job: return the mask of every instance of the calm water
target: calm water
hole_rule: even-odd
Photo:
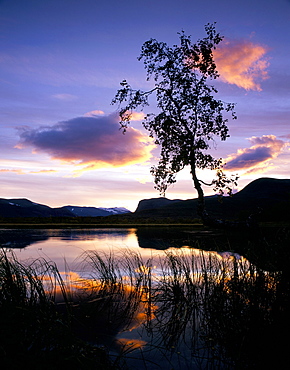
[[[60,272],[68,269],[75,271],[78,267],[79,259],[84,252],[92,250],[105,253],[114,252],[124,249],[128,249],[135,251],[139,249],[135,229],[115,229],[112,228],[108,229],[20,229],[0,230],[0,244],[7,248],[11,248],[20,261],[35,259],[41,257],[56,263]]]
[[[20,261],[34,260],[40,258],[55,262],[60,271],[65,271],[69,270],[78,272],[80,262],[83,254],[88,251],[96,251],[102,253],[119,255],[127,251],[139,253],[145,259],[157,256],[162,256],[165,250],[179,249],[182,248],[188,249],[199,245],[201,239],[207,239],[211,250],[214,242],[215,234],[202,230],[190,228],[170,227],[142,227],[140,228],[106,228],[84,229],[0,229],[0,245],[5,248],[12,250]],[[209,252],[215,255],[216,252]]]
[[[39,258],[55,262],[60,272],[72,271],[85,277],[88,272],[81,269],[82,255],[87,252],[94,251],[107,254],[111,253],[121,257],[127,251],[138,253],[145,260],[152,258],[160,262],[165,252],[174,250],[186,253],[196,254],[196,258],[200,257],[199,245],[204,244],[209,247],[202,257],[214,256],[223,259],[227,259],[230,253],[224,252],[214,252],[214,243],[220,235],[200,229],[173,227],[162,228],[158,227],[143,227],[139,228],[107,228],[85,229],[0,229],[0,246],[12,251],[20,261],[32,261]],[[164,358],[164,353],[160,349],[159,337],[148,337],[148,333],[138,327],[117,331],[111,339],[110,346],[117,354],[120,343],[132,345],[144,342],[143,352],[133,351],[133,355],[129,354],[127,359],[132,368],[166,370],[170,368],[182,369],[217,368],[208,366],[206,357],[197,367],[196,360],[192,354],[192,348],[188,347],[182,342],[179,348],[168,353]],[[184,338],[193,334],[190,326],[184,334]],[[153,273],[158,275],[159,268],[158,263],[153,267]],[[151,346],[147,344],[151,341]]]

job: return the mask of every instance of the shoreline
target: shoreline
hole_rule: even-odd
[[[81,224],[59,223],[36,223],[38,224],[30,223],[4,223],[0,225],[0,229],[7,228],[104,228],[102,227],[111,228],[121,228],[144,227],[168,227],[172,226],[181,227],[192,227],[190,226],[199,227],[204,227],[204,224],[190,223],[132,223],[122,223],[118,224],[114,223],[100,223],[94,224],[90,223],[86,224]]]
[[[147,223],[138,222],[126,223],[127,222],[121,223],[82,223],[77,224],[69,223],[20,223],[14,222],[8,223],[0,223],[0,229],[6,229],[29,228],[41,228],[45,229],[58,228],[73,228],[77,229],[86,228],[124,228],[147,227],[185,227],[204,228],[209,229],[210,227],[206,226],[201,223],[192,222],[192,223],[173,222]],[[274,222],[260,222],[258,227],[266,228],[277,227],[286,228],[290,227],[290,222]]]

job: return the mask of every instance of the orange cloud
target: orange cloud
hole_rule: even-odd
[[[263,172],[269,168],[269,161],[277,157],[282,151],[289,143],[279,140],[276,136],[272,135],[264,135],[261,137],[252,137],[248,139],[252,145],[250,148],[239,149],[236,153],[228,157],[226,161],[225,170],[241,170],[245,169],[249,172]]]
[[[268,66],[268,62],[264,57],[267,51],[266,47],[247,41],[235,41],[225,40],[214,52],[214,57],[221,79],[225,82],[236,85],[247,90],[252,90],[261,91],[260,82],[268,77],[266,69]]]
[[[40,174],[45,173],[43,174],[50,173],[54,173],[58,171],[54,170],[41,170],[29,171],[25,171],[21,169],[0,169],[0,172],[5,172],[16,173],[21,175],[30,174]]]
[[[152,177],[145,175],[147,176],[143,176],[136,178],[136,182],[137,181],[142,184],[151,183],[152,183]]]
[[[23,170],[19,169],[0,169],[0,172],[10,172],[20,174],[25,174],[25,172]]]
[[[34,174],[40,174],[44,173],[42,174],[51,173],[55,173],[58,171],[54,170],[38,170],[36,171],[29,171],[29,173]]]
[[[142,112],[132,112],[131,117],[131,121],[136,121],[143,120],[145,116],[146,115]]]

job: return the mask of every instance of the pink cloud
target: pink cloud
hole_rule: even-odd
[[[236,85],[247,90],[254,90],[261,91],[260,82],[268,78],[267,72],[268,62],[264,57],[267,51],[266,47],[245,40],[241,41],[225,40],[214,52],[214,57],[221,79],[225,82]]]
[[[252,172],[257,170],[261,171],[262,169],[264,170],[267,166],[269,161],[277,157],[289,143],[283,141],[278,139],[273,135],[264,135],[261,137],[253,137],[248,139],[252,145],[250,148],[239,149],[235,154],[229,156],[224,167],[227,170],[241,170],[246,169]]]
[[[48,154],[54,159],[74,164],[82,167],[79,172],[105,167],[118,167],[147,161],[152,157],[151,152],[154,148],[153,140],[143,134],[138,130],[131,127],[128,129],[125,135],[119,130],[118,116],[114,114],[107,116],[99,116],[79,117],[50,126],[42,127],[35,129],[24,127],[19,129],[20,141],[17,147],[20,148],[31,146],[34,152],[43,152]]]
[[[83,115],[86,117],[93,117],[103,115],[105,114],[104,111],[100,110],[94,110],[89,112],[88,112]]]

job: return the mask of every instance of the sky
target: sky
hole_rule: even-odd
[[[212,155],[225,159],[227,174],[239,174],[238,186],[233,190],[238,191],[250,182],[260,177],[289,178],[290,146],[290,0],[204,0],[149,0],[145,1],[131,0],[0,0],[0,198],[27,198],[35,202],[55,207],[69,205],[104,207],[125,207],[134,212],[141,199],[158,197],[149,168],[158,162],[159,151],[142,125],[142,114],[137,110],[130,128],[124,136],[119,128],[117,106],[110,104],[124,78],[136,89],[148,89],[143,63],[137,60],[143,43],[151,38],[166,42],[171,46],[178,43],[178,32],[184,31],[194,42],[205,36],[204,25],[216,22],[216,29],[225,37],[214,54],[220,77],[214,83],[219,92],[217,98],[227,102],[236,103],[237,120],[229,121],[230,137],[224,142],[217,141]],[[189,199],[197,196],[192,184],[190,173],[187,167],[177,175],[177,183],[167,190],[166,197],[170,199]],[[210,181],[215,173],[203,171],[198,174],[204,181]],[[212,188],[204,188],[206,195],[212,194]],[[154,111],[154,104],[144,112]]]

